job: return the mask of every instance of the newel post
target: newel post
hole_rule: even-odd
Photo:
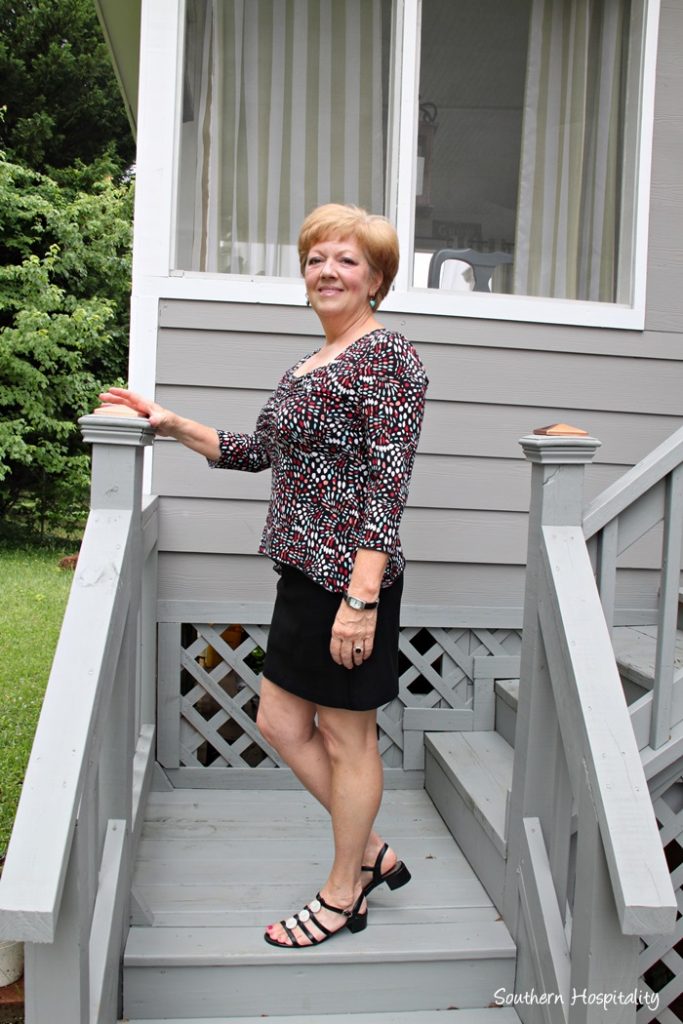
[[[109,817],[131,820],[132,781],[132,767],[136,741],[137,650],[139,639],[139,613],[141,601],[143,560],[142,515],[142,496],[144,448],[152,444],[155,433],[146,419],[123,415],[90,415],[79,420],[85,443],[92,443],[91,516],[114,518],[120,513],[131,513],[128,557],[119,585],[126,588],[128,595],[128,611],[117,676],[111,696],[109,729],[103,743],[100,773],[100,795],[109,805]]]
[[[520,440],[525,456],[531,463],[531,486],[519,696],[515,740],[514,768],[508,820],[508,852],[504,899],[505,919],[513,935],[517,935],[518,893],[518,874],[524,817],[552,818],[553,782],[547,778],[548,744],[553,742],[553,723],[556,719],[549,690],[538,618],[538,585],[541,568],[541,527],[550,525],[577,526],[582,522],[585,466],[592,461],[601,443],[581,429],[562,424],[537,429]]]
[[[142,494],[143,448],[153,443],[154,432],[147,419],[120,415],[88,415],[78,419],[84,441],[92,444],[92,471],[90,508],[95,509],[110,509],[140,511]]]

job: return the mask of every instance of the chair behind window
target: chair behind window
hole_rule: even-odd
[[[501,264],[511,264],[514,258],[511,254],[498,251],[487,253],[481,252],[471,249],[443,249],[435,252],[431,257],[428,274],[428,288],[441,288],[441,277],[443,265],[449,261],[457,261],[468,264],[472,269],[474,277],[474,291],[480,291],[487,292],[491,291],[491,279],[496,267]]]

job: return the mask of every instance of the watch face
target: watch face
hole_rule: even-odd
[[[353,597],[348,597],[348,604],[353,608],[358,610],[362,610],[365,606],[363,601]]]

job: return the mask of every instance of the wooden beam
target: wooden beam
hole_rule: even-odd
[[[545,993],[549,1000],[542,1008],[544,1020],[549,1024],[566,1024],[570,990],[570,956],[562,919],[558,905],[540,821],[536,818],[524,818],[523,825],[522,856],[520,862],[519,889],[522,909],[527,928],[534,970],[539,993]]]
[[[130,840],[125,820],[109,820],[107,827],[99,874],[99,886],[93,914],[89,948],[90,972],[90,1024],[108,1024],[118,1016],[118,995],[122,928],[125,903],[128,896],[129,866],[131,857]]]

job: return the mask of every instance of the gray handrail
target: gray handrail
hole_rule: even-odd
[[[560,679],[552,687],[563,696],[556,701],[562,739],[568,751],[567,759],[575,794],[581,792],[576,773],[585,768],[607,861],[617,913],[623,934],[648,935],[670,932],[676,923],[677,905],[646,780],[623,692],[581,527],[555,526],[542,528],[542,554],[545,588],[538,610],[545,644],[552,664],[551,675],[559,671]]]
[[[590,539],[664,478],[683,461],[683,427],[681,427],[602,492],[587,505],[583,517],[583,530],[586,540]]]
[[[0,937],[36,942],[53,942],[79,803],[82,796],[87,765],[102,734],[99,713],[119,655],[128,608],[131,585],[128,572],[132,517],[130,511],[91,513],[85,533],[78,567],[71,591],[26,774],[0,885]]]

